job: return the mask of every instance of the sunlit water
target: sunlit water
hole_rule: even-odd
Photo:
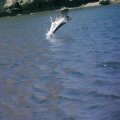
[[[0,119],[3,120],[120,120],[120,5],[112,5],[110,6],[105,6],[81,9],[75,10],[71,10],[68,15],[73,18],[67,24],[60,28],[52,38],[46,39],[46,33],[50,28],[50,24],[49,16],[55,18],[60,12],[54,12],[32,15],[4,18],[0,18]]]

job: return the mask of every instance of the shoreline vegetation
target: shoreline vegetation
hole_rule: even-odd
[[[1,12],[0,13],[0,17],[5,17],[16,16],[27,15],[38,14],[48,12],[56,11],[60,11],[65,8],[65,7],[63,7],[55,9],[37,10],[38,9],[34,10],[27,10],[23,12],[20,6],[19,5],[15,5],[18,7],[16,8],[9,9],[11,8],[9,8]],[[69,10],[75,9],[86,8],[92,7],[103,6],[103,5],[99,3],[101,2],[88,2],[90,3],[83,4],[79,6],[77,6],[67,7]],[[111,3],[114,4],[120,4],[118,3]]]

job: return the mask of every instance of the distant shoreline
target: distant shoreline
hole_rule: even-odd
[[[17,16],[30,15],[38,14],[50,12],[57,11],[61,11],[63,8],[54,10],[50,10],[46,11],[48,10],[44,11],[37,11],[33,12],[29,11],[25,13],[20,13],[19,15],[19,13],[15,15],[12,15],[10,12],[10,15],[4,15],[0,17],[0,18],[5,17],[12,17]],[[71,10],[83,8],[88,8],[92,7],[105,6],[98,3],[100,2],[94,2],[92,3],[83,4],[82,6],[76,7],[68,7],[69,10]],[[114,3],[116,4],[120,4],[120,3]],[[108,5],[112,5],[114,4],[110,4]]]
[[[81,8],[85,8],[94,7],[101,6],[103,5],[99,4],[99,2],[95,2],[93,3],[89,3],[85,5],[83,4],[82,6],[76,7],[68,7],[69,10],[80,9]],[[24,15],[29,15],[36,14],[44,13],[47,12],[45,13],[49,12],[60,11],[65,8],[63,7],[64,8],[54,10],[44,11],[33,12],[26,14]],[[19,14],[17,15],[18,17],[19,15]],[[21,14],[22,15],[23,15],[25,14]]]

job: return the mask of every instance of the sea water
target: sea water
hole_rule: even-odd
[[[40,14],[11,17],[0,18],[0,119],[3,120],[119,120],[120,118],[120,5],[111,5],[107,6],[104,6],[80,9],[72,10],[68,13],[72,20],[68,22],[58,30],[53,38],[47,39],[45,35],[50,28],[51,24],[49,18],[49,16],[56,18],[60,12],[52,12]]]

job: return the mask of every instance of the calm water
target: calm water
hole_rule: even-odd
[[[71,10],[68,15],[74,19],[70,21],[60,29],[58,31],[54,37],[50,39],[46,39],[45,33],[46,34],[50,27],[49,16],[56,17],[60,12],[53,12],[41,14],[14,17],[4,18],[0,18],[0,119],[3,120],[120,120],[120,5],[110,5],[112,6],[107,6],[88,8],[75,10]]]

